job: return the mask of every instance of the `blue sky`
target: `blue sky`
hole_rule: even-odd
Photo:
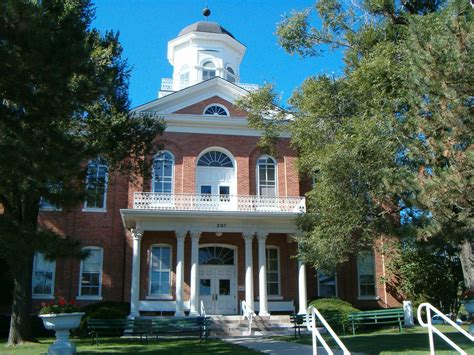
[[[163,77],[171,77],[172,68],[166,58],[167,41],[176,37],[181,29],[192,23],[203,20],[202,10],[206,5],[213,11],[208,21],[215,21],[232,33],[236,39],[248,47],[240,69],[241,82],[261,84],[268,82],[275,84],[277,92],[281,94],[284,101],[290,97],[293,90],[299,86],[306,77],[319,74],[341,73],[342,62],[340,54],[329,52],[322,57],[302,59],[288,54],[278,46],[275,34],[276,24],[282,19],[282,15],[294,9],[303,9],[314,4],[313,0],[156,0],[95,0],[96,10],[96,19],[92,25],[102,31],[109,30],[120,31],[120,40],[124,48],[124,55],[132,69],[130,83],[130,98],[133,107],[155,99]]]

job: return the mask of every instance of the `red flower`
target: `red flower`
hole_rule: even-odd
[[[71,305],[75,305],[76,303],[74,299],[71,299],[69,304]]]
[[[59,298],[58,303],[61,307],[62,306],[66,305],[66,300],[65,302],[64,298]]]

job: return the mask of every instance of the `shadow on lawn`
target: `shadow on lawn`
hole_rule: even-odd
[[[429,351],[429,341],[427,333],[407,334],[377,334],[377,336],[369,334],[364,334],[353,336],[344,337],[341,339],[351,352],[361,352],[369,354],[378,354],[382,352],[391,352],[396,353],[401,352],[422,351],[424,352]],[[458,345],[466,350],[473,349],[472,343],[460,334],[454,333],[444,333]],[[436,350],[448,350],[455,351],[451,347],[436,335],[434,335]]]

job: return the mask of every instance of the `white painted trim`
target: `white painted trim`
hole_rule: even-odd
[[[107,199],[109,180],[109,168],[108,164],[103,164],[98,162],[92,161],[91,160],[88,164],[88,168],[89,170],[89,165],[94,164],[98,165],[97,166],[97,171],[101,167],[105,167],[106,169],[105,179],[104,184],[103,202],[103,206],[102,208],[90,207],[92,208],[87,207],[87,198],[84,202],[82,211],[85,212],[107,212]],[[88,174],[86,177],[86,189],[87,191],[87,186]]]
[[[103,299],[103,297],[101,296],[78,296],[77,295],[76,300],[92,300],[99,301]]]
[[[176,310],[176,301],[158,300],[140,300],[139,303],[139,311],[154,311],[171,312],[175,312]],[[190,302],[188,301],[184,301],[184,311],[188,311],[190,307]]]
[[[160,299],[164,299],[173,298],[172,292],[172,288],[173,284],[172,285],[173,257],[173,250],[172,245],[163,243],[158,243],[150,245],[147,253],[149,258],[148,263],[148,290],[146,298]],[[151,294],[151,285],[152,263],[152,251],[153,247],[168,247],[170,250],[170,254],[169,277],[169,284],[170,294]]]
[[[102,284],[103,268],[104,250],[102,247],[92,246],[86,246],[81,249],[85,249],[100,250],[101,260],[99,279],[99,294],[97,295],[81,295],[82,289],[82,280],[83,266],[85,259],[80,262],[79,285],[78,291],[78,295],[75,299],[84,300],[101,300],[102,298]]]
[[[39,300],[53,300],[56,298],[52,295],[47,295],[33,294],[32,297],[32,299]]]
[[[378,296],[359,296],[358,295],[357,300],[378,300],[381,298]]]
[[[208,105],[204,108],[204,109],[202,113],[203,115],[208,116],[216,116],[225,117],[229,117],[230,115],[229,111],[226,106],[223,105],[218,103],[212,103]],[[216,106],[222,108],[226,113],[226,115],[213,115],[205,114],[206,110],[212,106]]]
[[[93,213],[106,213],[107,211],[107,209],[105,208],[101,209],[97,208],[84,208],[80,211],[84,212]]]

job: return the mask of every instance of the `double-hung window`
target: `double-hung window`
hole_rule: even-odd
[[[174,159],[171,153],[167,151],[158,153],[154,158],[153,163],[152,190],[154,192],[165,193],[169,194],[172,193],[173,185],[173,175]]]
[[[42,253],[37,252],[34,256],[33,268],[32,281],[32,292],[33,298],[52,298],[54,295],[54,285],[56,261],[50,261],[45,259]]]
[[[81,261],[81,270],[79,290],[79,297],[83,299],[89,298],[94,299],[101,298],[102,273],[103,263],[103,249],[98,247],[86,247],[85,250],[89,252],[89,254],[87,258]]]
[[[150,296],[165,297],[169,297],[171,294],[171,247],[166,245],[160,245],[156,246],[152,246],[151,250],[150,267],[150,275],[149,294]]]
[[[358,277],[359,297],[362,298],[374,298],[376,295],[375,270],[375,266],[374,253],[371,251],[360,251],[357,258]]]
[[[266,247],[266,265],[267,287],[267,294],[270,296],[276,296],[280,295],[280,286],[279,263],[279,249],[274,247]]]
[[[322,272],[318,272],[318,296],[321,297],[336,297],[337,295],[337,281],[336,274],[326,274]]]
[[[93,161],[88,164],[87,176],[86,181],[86,200],[84,204],[84,210],[106,210],[106,201],[108,178],[108,166],[102,159],[98,159]]]
[[[257,163],[257,167],[258,195],[265,197],[272,197],[276,196],[276,165],[275,160],[271,157],[265,156],[258,159]]]

